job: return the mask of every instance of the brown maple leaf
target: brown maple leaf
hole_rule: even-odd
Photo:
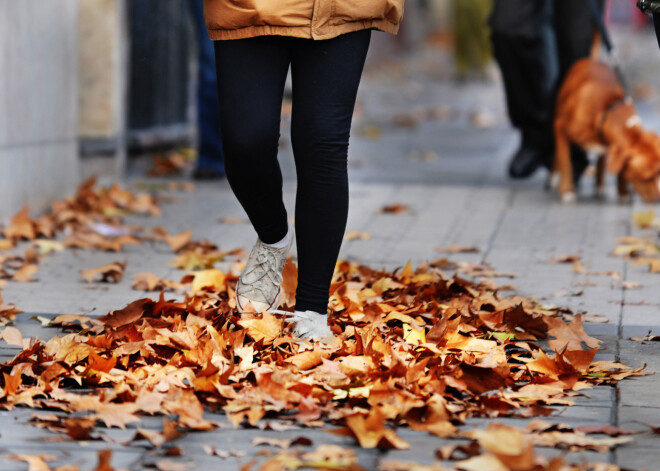
[[[548,341],[548,345],[555,351],[562,352],[567,349],[570,350],[581,350],[583,342],[589,348],[599,347],[600,341],[588,335],[584,330],[582,323],[582,317],[579,313],[568,325],[561,318],[551,317],[546,319],[549,335],[555,338]]]
[[[80,276],[89,283],[97,281],[112,283],[119,283],[123,276],[126,265],[126,262],[114,262],[98,267],[82,271]]]

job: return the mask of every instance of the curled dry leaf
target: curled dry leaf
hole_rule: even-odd
[[[651,330],[650,329],[648,333],[646,336],[642,337],[631,337],[630,340],[643,342],[648,341],[660,341],[660,336],[656,335],[653,335]]]
[[[569,255],[555,255],[548,263],[552,264],[559,263],[567,263],[574,264],[581,261],[581,256],[578,254],[573,254]]]
[[[165,235],[164,240],[169,245],[173,252],[177,253],[185,247],[191,242],[192,238],[192,230],[188,230],[176,235]]]
[[[0,295],[0,325],[4,325],[14,320],[16,315],[22,312],[22,311],[12,304],[5,305],[1,294]]]
[[[343,239],[348,241],[355,240],[368,240],[372,238],[372,234],[365,232],[347,231]]]
[[[114,262],[98,267],[82,271],[80,276],[89,283],[97,281],[112,283],[119,283],[123,277],[124,271],[127,263],[117,262]]]
[[[436,251],[443,253],[480,253],[480,248],[473,246],[464,246],[452,244],[448,247],[436,247]]]
[[[184,152],[174,151],[164,156],[157,155],[153,157],[153,164],[151,168],[147,170],[146,175],[153,177],[158,177],[176,175],[181,174],[186,167],[190,164],[191,160]]]
[[[183,291],[188,283],[178,282],[158,277],[157,275],[145,272],[142,272],[135,275],[132,283],[132,287],[134,290],[147,291]]]
[[[263,445],[277,447],[284,449],[287,449],[293,446],[299,445],[304,446],[310,446],[314,443],[308,438],[302,436],[292,439],[280,439],[265,437],[255,437],[252,441],[252,445],[256,446]]]
[[[35,281],[34,275],[38,272],[39,269],[37,265],[33,264],[24,265],[12,275],[12,280],[22,282],[30,282]]]
[[[380,210],[381,213],[392,214],[400,215],[408,211],[411,208],[407,205],[399,203],[389,205],[383,206]]]
[[[360,413],[345,418],[347,428],[351,431],[359,443],[362,448],[386,448],[408,449],[410,446],[406,441],[397,436],[395,432],[387,427],[385,423],[385,417],[378,409],[374,409],[366,416]]]

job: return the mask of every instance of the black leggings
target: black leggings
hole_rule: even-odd
[[[331,280],[346,226],[348,206],[347,152],[351,124],[358,87],[370,40],[370,30],[347,33],[327,41],[273,36],[215,42],[221,125],[227,178],[233,191],[246,212],[260,239],[266,243],[275,243],[284,238],[287,232],[287,215],[282,199],[282,177],[277,158],[282,100],[287,72],[290,65],[292,76],[292,109],[291,138],[298,180],[296,199],[295,222],[299,268],[296,309],[326,313]]]

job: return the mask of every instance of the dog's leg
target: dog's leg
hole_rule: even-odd
[[[627,204],[631,203],[632,199],[631,197],[630,190],[628,182],[624,179],[621,173],[617,175],[617,186],[620,204]]]
[[[570,154],[570,143],[567,136],[563,131],[561,123],[555,123],[555,166],[556,170],[559,174],[559,185],[558,189],[560,198],[563,203],[572,203],[576,200],[576,196],[573,181],[573,172]]]
[[[601,199],[605,197],[605,171],[606,167],[605,162],[605,154],[599,154],[597,159],[596,168],[596,181],[595,194],[596,198]]]
[[[557,166],[557,160],[556,156],[555,156],[548,182],[548,189],[552,191],[557,191],[559,187],[560,177],[560,173]]]

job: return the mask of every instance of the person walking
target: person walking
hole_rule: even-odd
[[[509,175],[513,178],[525,178],[531,176],[541,165],[551,169],[554,158],[554,139],[553,134],[554,104],[561,81],[573,63],[590,55],[596,28],[588,0],[496,0],[489,22],[495,58],[501,68],[509,114],[513,126],[521,132],[521,144],[510,162]],[[580,149],[572,148],[572,159],[577,179],[588,165],[586,154]],[[599,1],[602,10],[603,1]]]
[[[295,312],[289,313],[297,336],[310,339],[321,339],[333,335],[327,324],[329,289],[346,225],[348,209],[347,150],[356,96],[373,29],[396,34],[402,17],[404,0],[305,0],[229,2],[225,0],[205,0],[205,19],[210,38],[215,41],[216,66],[226,175],[231,188],[246,212],[258,236],[236,287],[237,311],[274,311],[278,306],[285,260],[294,238],[282,197],[282,177],[277,158],[282,100],[287,72],[291,67],[292,81],[291,139],[298,180],[295,213],[295,228],[299,265]]]
[[[205,26],[203,6],[203,0],[188,0],[188,4],[193,21],[198,48],[197,105],[197,128],[198,132],[197,159],[192,176],[196,180],[214,180],[221,179],[225,176],[223,151],[220,130],[216,74],[213,42],[209,39]]]

